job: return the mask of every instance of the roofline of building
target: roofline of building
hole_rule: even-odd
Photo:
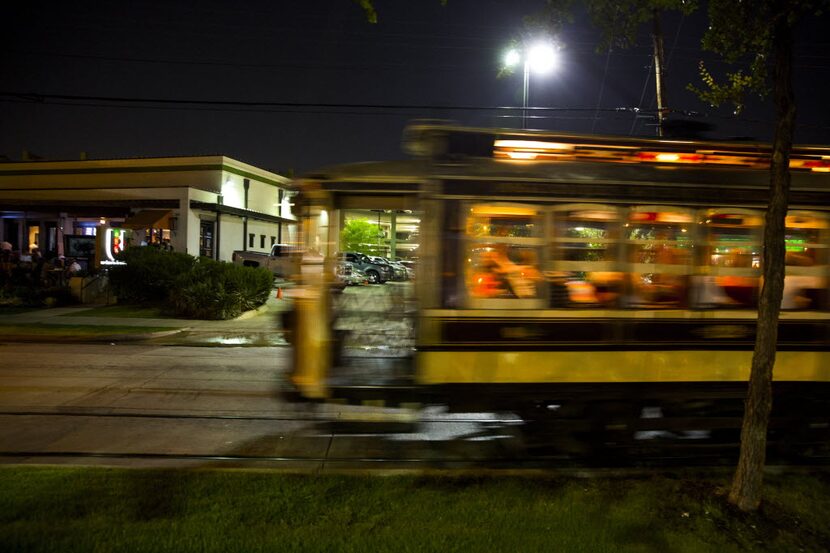
[[[223,171],[247,178],[251,178],[275,186],[286,187],[290,179],[226,156],[183,156],[176,157],[132,158],[100,160],[34,161],[0,163],[0,179],[4,176],[72,174],[101,174],[197,171]]]

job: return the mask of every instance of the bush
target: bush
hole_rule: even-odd
[[[40,304],[50,307],[56,307],[76,304],[78,301],[72,294],[70,288],[67,286],[53,286],[39,289]]]
[[[202,257],[198,258],[182,253],[165,251],[150,247],[138,247],[128,249],[119,255],[119,259],[127,264],[110,268],[110,282],[113,290],[119,300],[127,303],[164,304],[176,315],[189,318],[208,319],[229,319],[265,303],[271,290],[273,276],[266,269],[239,266]]]
[[[183,253],[165,251],[152,247],[132,247],[118,254],[118,259],[127,264],[112,267],[109,274],[112,289],[119,300],[129,303],[157,303],[167,301],[177,279],[193,270],[196,260],[193,256]]]
[[[170,293],[171,304],[177,315],[186,317],[204,319],[226,319],[233,318],[247,310],[256,308],[265,303],[271,290],[273,276],[266,269],[239,266],[227,263],[201,258],[188,273],[180,275]]]
[[[77,301],[72,295],[68,286],[37,287],[30,286],[16,286],[5,288],[0,288],[0,306],[13,307],[55,307],[75,304]]]

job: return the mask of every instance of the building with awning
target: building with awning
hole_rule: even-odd
[[[119,227],[133,230],[154,229],[169,229],[169,220],[173,210],[157,210],[150,209],[143,210],[125,219]]]
[[[25,252],[35,246],[46,252],[63,255],[73,237],[96,236],[115,231],[122,245],[154,245],[221,260],[230,260],[233,250],[269,251],[273,243],[290,243],[296,240],[296,219],[291,212],[292,192],[285,177],[224,156],[181,157],[62,161],[33,161],[0,163],[0,241],[10,242],[17,251]]]

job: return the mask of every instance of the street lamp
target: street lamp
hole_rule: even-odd
[[[556,67],[558,63],[558,57],[557,52],[552,44],[542,42],[524,48],[524,51],[514,48],[507,52],[504,59],[505,67],[512,68],[523,62],[523,102],[522,129],[526,128],[526,124],[529,92],[529,80],[531,71],[538,74],[543,74],[548,73]]]

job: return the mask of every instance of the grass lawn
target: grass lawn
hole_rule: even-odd
[[[120,334],[139,334],[171,330],[175,330],[177,328],[153,326],[96,325],[60,325],[31,323],[33,324],[0,325],[0,335],[5,336],[26,335],[41,336],[82,337],[90,337]]]
[[[357,551],[592,552],[823,552],[830,543],[830,477],[795,475],[767,477],[765,506],[758,514],[746,515],[729,508],[722,494],[725,481],[667,477],[612,479],[522,478],[518,477],[306,476],[244,471],[197,471],[0,467],[0,549],[7,551],[137,551],[158,552]]]
[[[174,318],[169,315],[163,313],[161,308],[157,307],[148,307],[136,305],[114,305],[108,306],[95,307],[74,313],[68,313],[61,316],[82,316],[108,317],[127,318]]]
[[[40,309],[40,308],[21,306],[0,306],[0,318],[4,317],[2,316],[15,315],[21,313],[25,313],[33,311]]]

